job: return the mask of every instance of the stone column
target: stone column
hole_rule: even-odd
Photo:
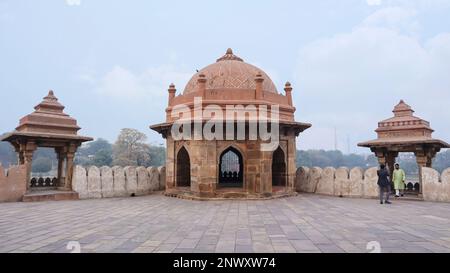
[[[21,150],[21,145],[18,143],[11,143],[13,146],[17,155],[18,159],[18,165],[22,165],[25,164],[25,161],[23,153]]]
[[[72,187],[73,167],[73,161],[77,146],[76,144],[72,143],[68,146],[66,157],[66,164],[65,169],[66,167],[65,176],[66,174],[65,181],[64,190],[71,191],[72,191]]]
[[[27,175],[26,178],[26,186],[27,192],[30,188],[30,184],[32,167],[33,154],[37,147],[36,143],[33,141],[29,141],[24,144],[21,144],[21,149],[20,147],[21,153],[20,159],[26,166]]]
[[[259,170],[257,174],[255,183],[256,185],[255,189],[257,194],[262,194],[267,196],[271,195],[273,191],[272,178],[272,163],[273,151],[265,151],[261,150],[259,151],[254,151],[255,155],[252,160],[260,163]],[[259,149],[261,149],[261,143],[259,143]],[[252,154],[249,152],[249,157]]]
[[[66,160],[66,150],[63,148],[56,148],[55,150],[57,154],[58,162],[57,177],[58,181],[58,185],[60,188],[63,184],[64,178],[64,164]]]
[[[289,131],[287,145],[287,164],[286,168],[288,177],[287,176],[288,190],[290,193],[295,192],[295,180],[297,168],[296,167],[296,141],[295,134],[293,131]]]
[[[386,158],[386,162],[387,166],[389,169],[391,179],[392,181],[392,177],[394,169],[395,162],[398,155],[398,152],[388,152]]]
[[[66,173],[64,189],[68,191],[71,191],[72,189],[72,185],[73,167],[73,162],[74,154],[72,153],[67,153],[66,160]]]
[[[416,161],[418,165],[419,173],[420,194],[424,193],[423,192],[422,185],[423,185],[422,180],[422,168],[427,166],[428,159],[424,151],[417,151],[416,153],[415,151]]]
[[[18,156],[18,161],[19,165],[21,165],[25,164],[25,159],[23,153],[20,153],[19,151]]]
[[[165,163],[166,169],[166,185],[165,190],[167,191],[172,189],[175,188],[176,166],[176,162],[175,160],[176,156],[176,152],[175,143],[173,139],[169,134],[166,139],[166,165]]]
[[[420,150],[415,152],[416,160],[419,170],[420,195],[421,194],[423,193],[422,184],[423,186],[422,179],[422,169],[423,167],[427,167],[432,168],[432,161],[438,151],[436,149],[430,148],[426,148],[422,150]]]

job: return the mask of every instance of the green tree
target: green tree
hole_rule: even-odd
[[[7,167],[11,165],[13,165],[17,164],[17,156],[15,151],[13,147],[10,143],[6,142],[0,142],[0,164]]]
[[[112,152],[112,144],[110,144],[107,140],[100,138],[97,139],[97,140],[90,142],[89,141],[86,145],[79,149],[79,153],[83,155],[90,156],[94,155],[101,150],[108,152]]]
[[[370,155],[366,157],[365,162],[365,164],[366,168],[375,167],[379,165],[377,157],[373,154],[370,154]]]
[[[90,166],[92,165],[99,166],[110,166],[112,162],[112,154],[113,150],[112,145],[107,140],[100,138],[96,140],[85,144],[79,148],[76,154],[75,160],[75,164],[86,166]]]
[[[46,173],[52,170],[52,161],[50,158],[46,157],[39,157],[35,159],[34,159],[32,163],[32,172],[39,173]]]
[[[156,166],[156,167],[165,165],[165,157],[166,149],[163,147],[154,146],[150,146],[149,148],[149,152],[150,156],[149,166]]]
[[[433,162],[433,167],[440,172],[441,172],[450,167],[450,150],[446,150],[438,154],[437,155]]]
[[[336,168],[341,167],[349,167],[347,168],[360,167],[366,169],[377,165],[377,159],[373,156],[369,156],[354,154],[345,155],[340,151],[311,150],[306,151],[297,151],[297,166],[314,167],[319,167],[323,168],[328,167],[332,167]]]
[[[92,165],[99,166],[97,167],[106,166],[111,166],[111,164],[113,160],[112,155],[112,151],[103,149],[99,149],[95,154],[92,160]]]

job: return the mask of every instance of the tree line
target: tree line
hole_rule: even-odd
[[[85,166],[143,166],[147,167],[152,166],[161,166],[165,164],[165,148],[148,144],[146,135],[134,129],[126,128],[122,129],[116,141],[112,144],[106,140],[101,138],[84,144],[78,149],[74,159],[75,164]],[[33,157],[32,172],[39,173],[46,173],[57,168],[57,159],[54,149],[48,148],[40,148],[35,151]],[[12,146],[6,142],[0,142],[0,164],[6,167],[17,164],[17,156]]]
[[[297,160],[296,158],[297,167],[301,166],[310,167],[319,167],[323,168],[328,167],[332,167],[337,168],[342,167],[346,167],[350,168],[359,167],[366,169],[379,166],[378,161],[374,154],[363,155],[357,154],[344,154],[340,151],[311,150],[303,151],[302,150],[297,152]],[[415,156],[411,154],[406,153],[401,155],[397,158],[397,162],[406,173],[410,175],[418,175],[418,167]],[[450,166],[450,149],[437,154],[437,155],[433,161],[433,168],[440,172],[441,172]]]
[[[75,157],[75,164],[86,166],[143,166],[147,167],[152,166],[161,166],[165,164],[165,147],[147,144],[147,138],[145,134],[134,129],[126,128],[122,129],[115,142],[111,143],[104,139],[100,138],[94,141],[83,144],[78,150]],[[340,151],[310,150],[299,150],[297,154],[296,162],[297,166],[314,167],[333,167],[337,168],[342,167],[346,167],[350,168],[359,167],[366,169],[378,166],[377,158],[372,154],[363,155],[357,154],[344,154]],[[33,172],[44,173],[56,168],[57,163],[55,151],[51,149],[38,149],[34,155],[32,168]],[[12,146],[6,142],[0,142],[0,164],[7,167],[17,163],[17,156]],[[398,161],[407,174],[418,174],[417,164],[414,156],[406,154],[399,157]],[[450,166],[450,149],[438,154],[434,160],[433,167],[437,170],[441,172]]]

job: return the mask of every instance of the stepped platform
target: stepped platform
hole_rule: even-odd
[[[55,201],[74,200],[78,200],[79,196],[77,192],[72,191],[52,190],[48,190],[46,191],[32,191],[28,192],[23,196],[22,201],[25,202],[30,202],[51,201]]]

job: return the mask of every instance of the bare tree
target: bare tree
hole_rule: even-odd
[[[150,160],[149,152],[150,148],[148,144],[144,143],[147,139],[146,135],[134,129],[124,128],[126,129],[122,129],[114,145],[113,150],[113,164],[121,166],[146,166]]]

